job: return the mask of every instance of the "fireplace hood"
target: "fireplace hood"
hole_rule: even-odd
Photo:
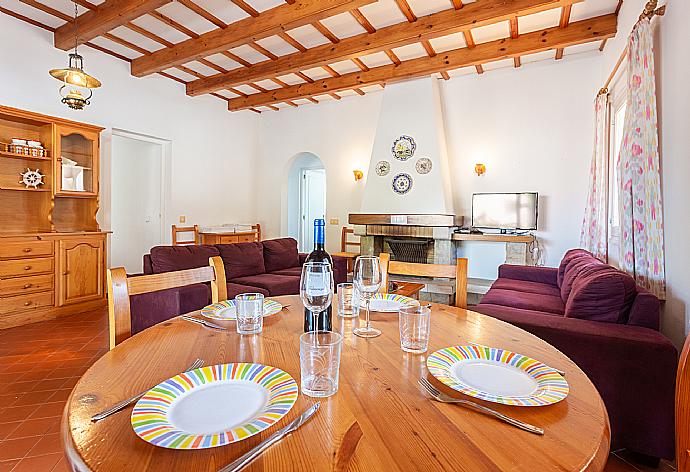
[[[386,218],[390,215],[400,215],[399,222],[405,221],[402,216],[434,215],[454,221],[454,212],[443,117],[438,80],[432,77],[387,85],[383,93],[383,101],[377,127],[361,209],[360,216],[377,216]],[[401,144],[396,157],[394,146],[399,139]],[[356,223],[357,214],[350,217],[351,223]]]

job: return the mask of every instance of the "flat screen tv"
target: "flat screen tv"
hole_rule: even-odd
[[[474,193],[472,199],[472,227],[484,229],[498,229],[503,232],[521,230],[536,230],[538,215],[538,192],[526,192],[524,193]]]

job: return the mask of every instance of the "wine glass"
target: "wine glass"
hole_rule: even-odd
[[[366,326],[357,328],[353,330],[354,334],[360,337],[371,338],[381,335],[381,331],[372,327],[370,320],[370,300],[374,294],[378,292],[382,282],[382,277],[379,257],[374,256],[360,256],[355,261],[353,282],[361,298],[364,299],[366,308]]]
[[[332,301],[334,286],[333,270],[329,262],[308,262],[303,265],[300,283],[300,296],[305,308],[313,313],[313,331],[318,331],[318,316],[328,308]]]

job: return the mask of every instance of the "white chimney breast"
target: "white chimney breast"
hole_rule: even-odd
[[[385,89],[382,106],[378,122],[361,211],[362,213],[379,214],[454,214],[450,177],[442,109],[437,78],[430,77],[422,79],[387,85]],[[405,161],[397,159],[392,152],[394,141],[401,136],[411,136],[416,144],[416,150],[413,156]],[[413,181],[411,190],[404,194],[398,194],[393,189],[393,179],[400,173],[410,174]],[[420,158],[429,158],[432,163],[432,170],[426,174],[419,174],[415,167]],[[379,161],[387,161],[390,165],[390,171],[384,176],[377,175],[376,168]]]

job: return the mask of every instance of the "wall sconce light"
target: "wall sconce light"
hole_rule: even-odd
[[[477,163],[476,165],[475,163],[475,169],[474,169],[477,176],[482,176],[486,171],[486,167],[485,165],[481,163]]]
[[[362,180],[364,175],[363,171],[359,170],[353,170],[354,177],[356,182],[361,180],[361,178]]]

